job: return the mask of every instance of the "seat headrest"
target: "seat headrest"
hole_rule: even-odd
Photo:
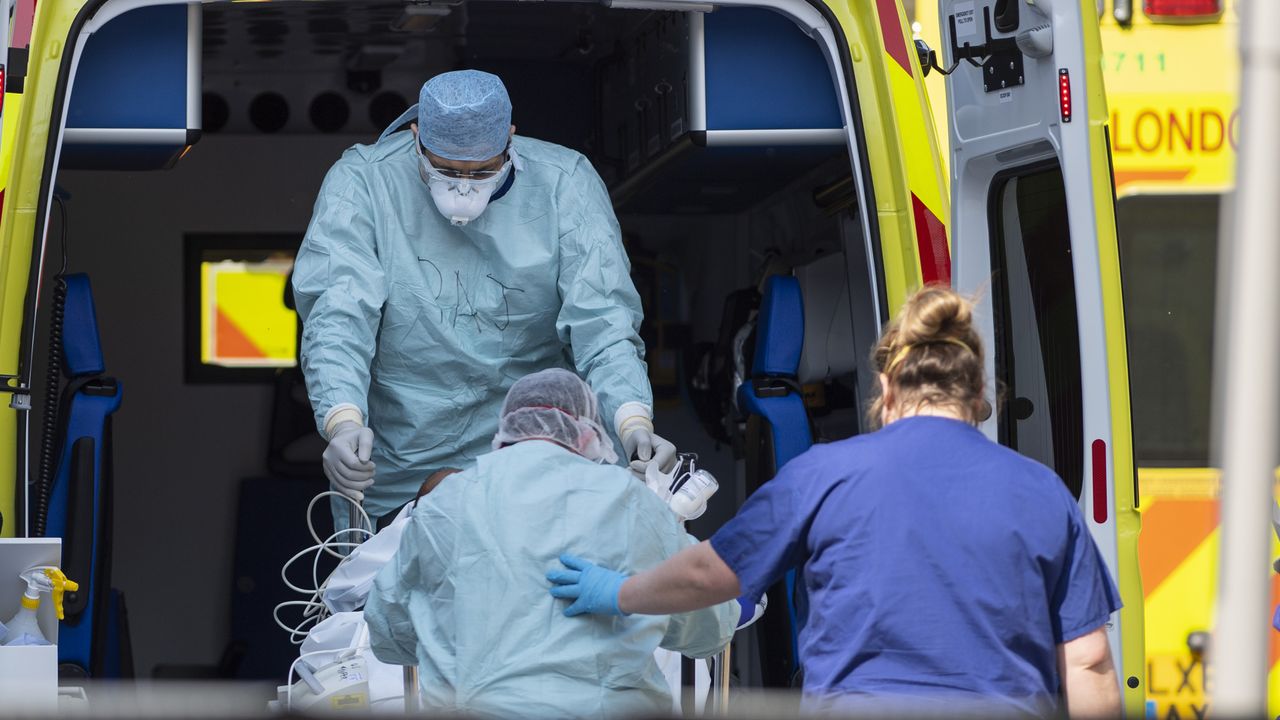
[[[63,324],[62,340],[65,373],[71,378],[101,374],[105,370],[93,297],[88,275],[77,273],[64,276],[67,287]]]
[[[758,317],[755,352],[752,372],[752,376],[792,377],[796,375],[803,347],[804,331],[804,314],[801,290],[798,280],[794,276],[773,275],[766,280]]]
[[[843,253],[830,253],[806,264],[796,266],[794,273],[801,288],[808,331],[804,338],[802,354],[797,371],[798,381],[802,384],[819,382],[857,371],[862,355],[856,351],[850,300],[849,278]]]

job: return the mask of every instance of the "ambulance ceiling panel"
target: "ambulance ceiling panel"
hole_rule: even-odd
[[[424,67],[438,62],[451,66],[474,58],[542,60],[589,60],[612,50],[612,41],[621,28],[644,13],[611,13],[594,4],[477,2],[452,4],[300,2],[287,0],[267,3],[221,3],[204,5],[204,59],[209,72],[345,69],[395,66]]]
[[[726,66],[708,79],[707,137],[725,131],[821,130],[838,133],[838,141],[802,146],[760,142],[699,148],[690,143],[695,128],[686,106],[691,28],[688,14],[608,9],[599,3],[470,1],[453,4],[357,3],[275,0],[269,3],[220,3],[203,5],[203,99],[205,132],[235,134],[337,132],[371,140],[411,102],[425,79],[439,72],[466,67],[494,72],[504,79],[513,100],[513,121],[520,133],[577,149],[592,159],[624,211],[642,214],[738,212],[765,199],[809,171],[845,154],[844,139],[824,59],[807,37],[785,17],[767,11],[722,9],[708,24],[708,44],[721,50],[707,61],[709,70]],[[806,87],[827,98],[819,117],[759,118],[760,94],[782,99],[797,109],[808,95],[763,89],[760,72],[742,59],[742,42],[768,48],[780,74],[807,77]],[[717,42],[719,28],[738,45]],[[671,89],[664,98],[649,97],[660,88]],[[653,111],[637,115],[635,109],[644,106]]]
[[[521,131],[584,150],[591,127],[593,66],[614,51],[623,30],[651,13],[610,11],[596,4],[566,3],[469,2],[456,4],[294,2],[204,4],[203,70],[206,131],[233,133],[300,133],[333,132],[373,135],[412,101],[425,77],[464,66],[499,73],[508,84],[516,110],[514,120]]]
[[[204,56],[207,69],[215,72],[234,69],[241,71],[266,70],[289,67],[315,68],[315,62],[338,69],[343,66],[349,54],[357,53],[365,45],[396,53],[395,58],[405,63],[420,57],[423,47],[433,36],[437,42],[444,42],[456,30],[457,20],[446,15],[439,20],[440,34],[434,36],[394,31],[391,25],[403,15],[403,4],[358,4],[273,2],[269,4],[208,4],[204,6]]]

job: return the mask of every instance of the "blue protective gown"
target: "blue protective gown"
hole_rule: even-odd
[[[606,422],[623,402],[653,402],[638,331],[642,315],[618,225],[602,181],[583,155],[556,145],[517,136],[512,144],[523,163],[507,193],[467,226],[454,227],[436,210],[426,184],[420,178],[411,132],[404,130],[347,150],[327,174],[295,266],[294,289],[302,325],[301,362],[318,425],[333,406],[350,402],[360,409],[374,433],[375,484],[365,492],[365,508],[376,518],[409,501],[428,474],[441,467],[466,467],[490,447],[503,397],[516,378],[551,366],[578,371],[598,394]],[[345,505],[338,521],[345,527]]]
[[[629,574],[651,568],[693,542],[658,497],[621,467],[595,464],[550,442],[530,440],[484,455],[473,468],[449,477],[417,503],[393,560],[379,573],[365,610],[374,653],[382,662],[419,666],[421,687],[428,709],[507,717],[608,717],[669,714],[672,698],[652,654],[658,646],[698,658],[713,655],[730,641],[740,610],[736,601],[677,616],[563,616],[570,602],[550,597],[545,572],[560,567],[558,556],[566,548],[583,548],[586,559]]]

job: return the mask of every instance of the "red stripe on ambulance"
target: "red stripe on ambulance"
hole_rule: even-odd
[[[913,75],[906,41],[899,20],[897,0],[877,0],[877,9],[886,51],[909,75]]]
[[[912,205],[923,280],[924,284],[938,283],[949,284],[951,280],[951,265],[945,227],[938,217],[912,192]]]

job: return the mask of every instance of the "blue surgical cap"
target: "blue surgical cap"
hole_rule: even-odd
[[[457,161],[483,161],[503,153],[509,141],[512,106],[506,88],[496,75],[474,70],[463,70],[439,74],[425,83],[420,92],[418,110],[419,137],[424,147],[436,156]]]

